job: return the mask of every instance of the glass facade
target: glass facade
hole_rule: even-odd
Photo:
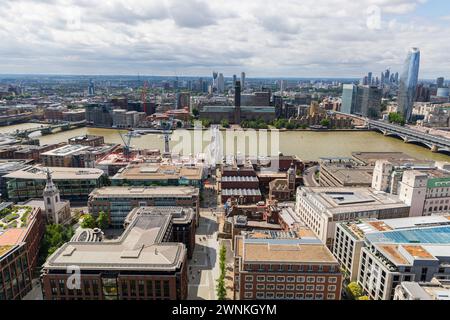
[[[412,48],[409,52],[404,65],[400,80],[398,96],[398,110],[404,117],[406,121],[411,121],[412,112],[418,79],[420,60],[420,52],[418,48]]]
[[[352,84],[344,84],[343,86],[342,101],[341,111],[342,113],[351,114],[354,112],[354,108],[356,96],[356,86]]]
[[[103,186],[103,178],[93,179],[74,180],[76,179],[58,180],[54,181],[60,191],[60,195],[64,199],[73,201],[86,200],[91,192],[96,188]],[[16,202],[25,201],[31,198],[41,198],[44,187],[45,189],[46,180],[42,179],[38,180],[39,179],[8,179],[7,184],[7,190],[9,199]]]
[[[20,245],[9,252],[0,258],[0,300],[10,300],[23,298],[31,289],[31,278],[28,260],[24,245]]]

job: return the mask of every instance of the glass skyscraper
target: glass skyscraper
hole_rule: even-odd
[[[341,112],[348,114],[350,114],[354,113],[355,109],[356,95],[357,89],[356,85],[352,84],[344,84],[343,87],[342,99]]]
[[[399,89],[398,96],[398,110],[404,117],[407,122],[411,121],[412,112],[418,79],[420,59],[420,52],[418,48],[412,48],[409,52],[405,62],[403,70],[400,79]]]

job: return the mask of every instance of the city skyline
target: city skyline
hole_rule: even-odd
[[[358,78],[364,72],[401,68],[405,54],[410,47],[419,47],[424,55],[420,78],[431,79],[450,75],[450,68],[445,65],[450,51],[446,42],[436,42],[434,36],[448,32],[447,22],[450,16],[450,8],[447,2],[437,0],[427,1],[361,1],[357,3],[324,1],[305,2],[301,4],[288,0],[273,3],[256,1],[217,3],[194,0],[180,2],[131,1],[126,4],[114,1],[102,6],[81,1],[60,0],[42,3],[24,0],[12,2],[8,0],[0,10],[4,18],[0,24],[0,34],[5,44],[1,50],[0,74],[75,74],[119,75],[148,74],[166,76],[208,75],[213,68],[221,71],[227,78],[244,70],[251,77],[279,77]],[[258,14],[261,4],[271,14]]]

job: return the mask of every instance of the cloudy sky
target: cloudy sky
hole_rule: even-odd
[[[213,69],[223,72],[227,77],[244,69],[249,77],[273,76],[282,77],[359,77],[370,70],[378,74],[385,68],[399,69],[410,46],[420,47],[422,56],[420,78],[450,77],[450,0],[225,0],[5,0],[0,0],[0,73],[113,74],[169,75],[209,75]]]

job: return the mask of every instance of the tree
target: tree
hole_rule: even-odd
[[[97,227],[101,229],[106,229],[108,227],[109,223],[108,215],[104,212],[102,210],[99,214],[98,218],[96,219]]]
[[[328,119],[325,119],[321,120],[320,124],[325,127],[329,127],[330,125],[330,120]]]
[[[221,126],[225,128],[229,128],[230,127],[229,122],[227,119],[223,119],[221,122]]]
[[[212,122],[210,119],[200,119],[201,122],[203,127],[207,128],[210,127],[210,126]]]
[[[354,282],[352,282],[348,285],[348,289],[356,301],[359,297],[361,297],[363,293],[361,288],[358,283]]]
[[[44,236],[41,242],[39,257],[40,264],[44,263],[48,256],[55,252],[58,248],[71,239],[74,233],[73,227],[69,226],[65,226],[57,224],[46,225],[46,229],[44,235]]]
[[[81,226],[83,229],[90,228],[94,228],[96,227],[96,223],[95,220],[92,215],[84,215],[82,218]]]
[[[194,117],[198,117],[199,115],[199,110],[195,108],[192,110],[192,113]]]
[[[219,252],[219,259],[220,275],[218,279],[217,280],[216,291],[218,300],[225,300],[226,296],[225,280],[226,270],[226,246],[222,245]]]
[[[217,297],[218,300],[225,300],[226,296],[226,292],[224,276],[223,278],[221,275],[217,281],[216,289]]]
[[[398,112],[394,113],[389,113],[388,120],[392,123],[396,123],[400,125],[404,126],[406,122],[404,117],[403,116],[403,115]]]

